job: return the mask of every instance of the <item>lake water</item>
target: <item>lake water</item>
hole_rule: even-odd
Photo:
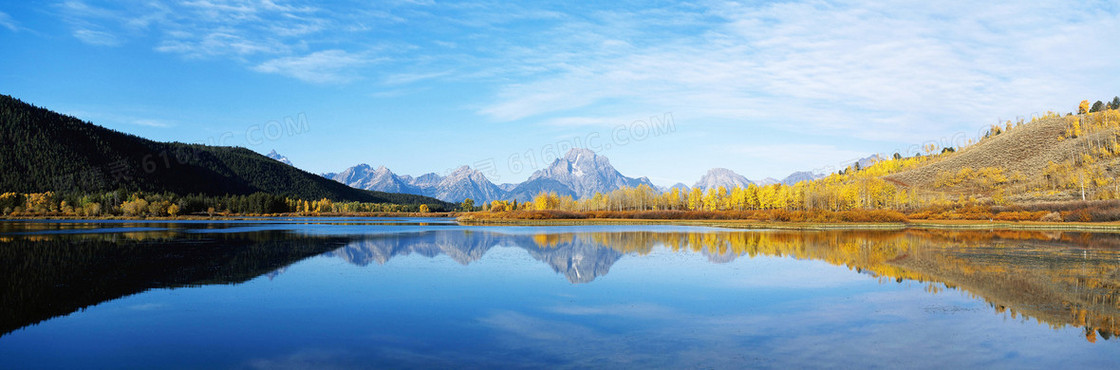
[[[469,227],[438,219],[359,219],[339,218],[216,222],[0,222],[0,368],[539,368],[543,367],[644,368],[842,367],[905,368],[1005,367],[1010,368],[1118,368],[1120,362],[1120,235],[1061,232],[997,231],[753,231],[671,226]]]

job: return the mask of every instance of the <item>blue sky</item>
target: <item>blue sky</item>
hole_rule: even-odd
[[[750,178],[781,177],[795,170],[832,169],[871,153],[894,153],[931,140],[948,143],[974,136],[990,123],[1054,110],[1068,113],[1083,99],[1106,100],[1120,93],[1120,2],[892,2],[888,1],[686,2],[605,2],[601,4],[413,1],[339,2],[193,0],[112,2],[76,1],[0,3],[0,92],[112,128],[154,139],[245,146],[265,154],[273,148],[311,172],[337,171],[361,162],[386,166],[400,174],[442,173],[463,164],[482,168],[495,182],[520,182],[569,146],[592,144],[626,176],[648,176],[657,184],[694,183],[710,167],[727,167]]]

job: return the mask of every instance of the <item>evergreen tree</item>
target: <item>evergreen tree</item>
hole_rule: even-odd
[[[1097,112],[1101,111],[1105,109],[1105,106],[1103,102],[1098,100],[1092,106],[1089,111],[1091,113]]]

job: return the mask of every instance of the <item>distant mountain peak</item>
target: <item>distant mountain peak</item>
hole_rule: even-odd
[[[565,155],[565,159],[571,162],[577,162],[581,158],[585,156],[591,158],[599,157],[595,152],[589,149],[585,148],[571,148]]]
[[[792,173],[780,182],[784,185],[789,185],[791,186],[804,181],[811,181],[825,177],[825,175],[817,172],[805,171],[798,171]]]
[[[777,179],[771,177],[767,177],[767,178],[761,180],[757,182],[757,184],[763,186],[781,183],[781,181]]]
[[[461,166],[445,176],[434,173],[429,173],[416,177],[405,175],[397,175],[384,166],[380,166],[375,170],[370,170],[371,166],[367,164],[359,164],[335,175],[332,179],[350,186],[363,189],[424,195],[451,202],[460,202],[468,198],[480,202],[504,199],[506,191],[491,183],[483,173],[468,166]]]
[[[386,167],[382,165],[375,170],[371,170],[372,166],[368,164],[363,163],[358,165],[351,167],[333,176],[332,179],[349,186],[361,189],[386,192],[422,195],[420,191],[409,183],[409,179],[405,179],[396,175]]]
[[[290,166],[294,166],[290,160],[286,157],[282,155],[281,155],[274,149],[273,149],[265,156],[272,159],[273,159]]]
[[[641,185],[655,186],[646,178],[632,178],[624,176],[614,168],[606,157],[600,156],[587,148],[573,148],[562,157],[555,160],[546,168],[537,171],[523,184],[533,184],[513,190],[511,196],[516,199],[526,200],[532,197],[536,192],[563,187],[567,188],[577,197],[589,197],[596,193],[606,193],[624,187],[635,187]],[[537,182],[542,179],[556,182]]]
[[[463,165],[455,169],[451,174],[461,174],[465,173],[468,174],[472,174],[479,171],[477,171],[472,169],[472,168],[467,165]]]
[[[694,184],[693,188],[698,188],[704,190],[722,187],[726,189],[731,189],[737,186],[743,188],[748,187],[752,182],[745,177],[736,173],[730,169],[722,168],[713,168],[708,170],[706,174],[698,181]]]

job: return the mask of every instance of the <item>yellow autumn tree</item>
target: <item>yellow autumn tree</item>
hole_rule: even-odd
[[[698,187],[692,189],[689,194],[687,200],[687,205],[689,210],[700,210],[703,206],[704,194],[703,190]]]

